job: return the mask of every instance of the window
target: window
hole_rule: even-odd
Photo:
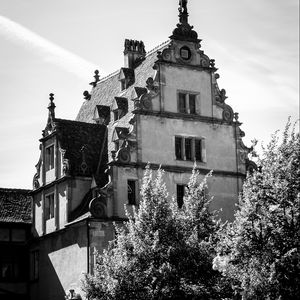
[[[128,196],[128,204],[131,205],[136,205],[136,181],[134,180],[128,180],[127,184],[128,192],[127,190]]]
[[[48,147],[45,150],[45,165],[46,171],[50,170],[54,168],[54,145],[52,145]]]
[[[119,118],[119,110],[117,109],[113,111],[114,121],[117,121]]]
[[[26,251],[22,249],[16,250],[18,249],[12,247],[8,250],[3,250],[0,257],[0,282],[11,281],[22,281],[26,280],[28,267],[27,264],[28,257],[26,255]]]
[[[37,280],[39,277],[39,251],[35,250],[30,253],[30,279],[33,280]]]
[[[48,220],[54,218],[54,194],[48,194],[50,195],[46,195],[45,200],[45,220]]]
[[[177,160],[187,160],[192,161],[205,162],[206,160],[205,147],[205,140],[202,138],[186,137],[182,137],[176,136],[175,139],[175,155]]]
[[[179,185],[178,183],[177,188],[177,200],[178,206],[180,209],[183,205],[183,201],[185,192],[185,187],[187,186],[183,185]]]
[[[191,57],[191,53],[190,49],[186,46],[182,47],[180,50],[180,54],[181,58],[185,60],[189,60]]]
[[[178,111],[181,113],[196,114],[196,94],[191,94],[180,92],[178,95]]]

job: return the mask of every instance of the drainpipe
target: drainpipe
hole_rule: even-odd
[[[237,195],[239,198],[239,185],[238,170],[238,151],[237,147],[238,149],[237,144],[237,120],[234,124],[235,136],[235,142],[236,158],[236,168],[237,184]]]
[[[87,229],[87,274],[91,273],[90,272],[90,227],[89,218],[86,223]]]

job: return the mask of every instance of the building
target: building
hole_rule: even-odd
[[[91,91],[84,91],[84,101],[75,121],[56,118],[55,113],[54,95],[50,93],[49,114],[40,144],[41,153],[33,180],[32,231],[33,238],[30,244],[31,270],[30,299],[63,299],[67,291],[80,293],[80,281],[84,273],[93,272],[96,251],[101,252],[115,236],[113,222],[121,222],[126,219],[124,205],[129,211],[139,204],[139,191],[145,168],[149,162],[152,169],[157,169],[161,165],[165,172],[165,179],[170,195],[177,197],[178,205],[182,205],[184,190],[195,162],[200,173],[204,175],[213,169],[213,176],[209,183],[209,192],[213,196],[212,209],[222,209],[220,216],[225,220],[232,220],[235,206],[246,172],[256,166],[247,157],[250,150],[241,142],[244,134],[240,127],[238,116],[226,102],[226,92],[217,85],[218,76],[214,60],[209,58],[200,47],[201,40],[188,21],[187,1],[181,0],[179,10],[179,21],[168,41],[146,54],[143,41],[125,40],[124,51],[124,67],[102,80],[96,70]]]
[[[29,275],[29,244],[31,228],[31,205],[32,201],[29,190],[11,189],[6,189],[0,188],[0,300],[8,300],[12,299],[16,300],[20,299],[24,300],[29,299],[29,291],[28,286],[30,278]]]

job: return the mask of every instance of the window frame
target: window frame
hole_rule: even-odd
[[[53,192],[46,194],[44,197],[44,220],[46,221],[51,220],[55,218],[55,192]],[[47,199],[48,199],[52,196],[53,196],[52,199],[54,199],[50,202],[49,200],[49,207],[47,207]],[[51,208],[51,203],[53,203],[52,207]]]
[[[206,163],[206,154],[205,139],[204,137],[184,136],[179,135],[175,135],[174,143],[175,149],[175,160],[184,161],[189,161],[193,162]],[[200,147],[197,147],[197,143],[199,143],[200,141]],[[188,146],[186,141],[190,141],[190,143]],[[189,155],[187,157],[187,150],[189,151]],[[200,149],[200,154],[199,156],[199,151],[196,151]],[[178,148],[180,145],[180,149]],[[190,149],[187,148],[190,147]]]
[[[137,205],[137,180],[135,179],[127,179],[127,204],[130,205]],[[133,196],[130,197],[130,190],[134,191],[133,192]],[[133,187],[129,185],[131,184],[128,183],[133,183],[134,185]]]
[[[199,102],[198,100],[199,96],[199,92],[188,91],[184,90],[178,90],[177,93],[177,112],[179,113],[193,115],[197,115],[199,110]],[[186,96],[185,97],[185,100],[183,104],[182,101],[182,95]]]
[[[55,145],[54,143],[45,147],[45,172],[53,170],[55,167]],[[52,148],[52,152],[51,150]]]
[[[182,208],[182,207],[184,203],[184,198],[186,191],[187,185],[185,184],[176,184],[176,199],[178,207],[178,208]],[[184,190],[180,191],[181,187]]]

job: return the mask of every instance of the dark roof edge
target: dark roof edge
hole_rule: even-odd
[[[29,193],[33,190],[27,189],[11,188],[1,188],[0,186],[0,192],[12,192],[25,193]]]

